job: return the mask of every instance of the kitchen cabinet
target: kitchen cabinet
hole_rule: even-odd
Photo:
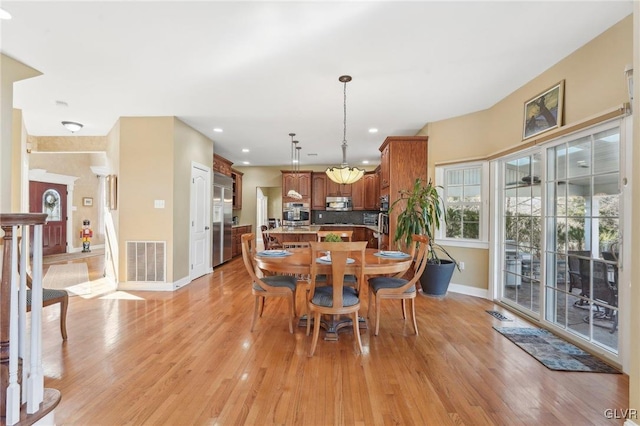
[[[428,136],[394,136],[387,137],[379,149],[381,153],[380,195],[385,194],[389,196],[389,206],[400,198],[400,191],[410,189],[417,178],[427,181],[427,150]],[[385,250],[396,250],[396,244],[392,241],[396,230],[397,218],[401,209],[397,209],[389,213],[389,235],[384,243],[388,246],[379,248]]]
[[[353,210],[364,210],[364,203],[365,193],[364,195],[365,188],[364,177],[349,186],[351,186],[351,193]]]
[[[242,245],[241,236],[246,233],[251,233],[252,227],[251,225],[244,225],[240,226],[236,226],[232,228],[232,257],[234,257],[242,254]]]
[[[378,248],[378,239],[375,232],[373,230],[366,228],[364,228],[365,232],[365,238],[368,243],[367,248]]]
[[[326,196],[331,197],[347,197],[352,195],[352,185],[347,185],[339,184],[335,182],[328,178],[326,180]]]
[[[232,202],[232,209],[242,209],[242,179],[243,173],[235,170],[231,169],[231,176],[233,181],[232,186],[232,191],[233,195]]]
[[[363,203],[363,210],[379,210],[379,175],[375,172],[367,172],[362,179],[364,188],[363,192],[364,196]],[[355,200],[354,202],[354,209],[355,207]]]
[[[380,174],[380,189],[389,187],[390,181],[390,147],[385,140],[385,144],[380,148],[381,153]],[[425,166],[426,169],[426,163]]]
[[[231,167],[233,163],[225,158],[214,153],[213,158],[213,170],[227,176],[232,177],[232,171]]]
[[[311,210],[325,210],[326,206],[325,202],[326,200],[326,192],[325,186],[328,179],[324,172],[312,172],[311,196]]]
[[[286,171],[282,171],[282,190],[283,202],[302,202],[311,203],[311,179],[312,171],[300,171],[296,172],[292,171]],[[302,200],[287,197],[287,193],[291,190],[295,190],[302,196]]]

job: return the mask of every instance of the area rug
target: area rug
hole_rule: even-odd
[[[83,294],[91,291],[90,287],[87,263],[68,263],[70,264],[51,265],[48,269],[43,279],[43,287],[51,289],[64,289],[69,291],[70,295]]]
[[[562,371],[608,373],[621,373],[619,371],[592,355],[556,336],[547,330],[527,327],[492,327],[551,370]]]

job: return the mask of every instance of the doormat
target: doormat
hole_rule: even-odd
[[[486,310],[486,312],[496,318],[501,321],[513,321],[513,320],[505,316],[501,313],[497,311],[491,310]]]
[[[527,327],[497,327],[492,327],[551,370],[562,371],[608,373],[621,374],[618,370],[592,355],[556,336],[547,330]]]

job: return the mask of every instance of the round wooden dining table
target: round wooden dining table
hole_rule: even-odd
[[[286,274],[295,274],[301,276],[310,275],[311,255],[311,249],[307,248],[291,248],[286,250],[292,254],[280,257],[272,256],[262,256],[258,252],[254,254],[254,259],[258,268],[271,273]],[[408,270],[412,262],[411,256],[397,258],[391,257],[383,257],[375,254],[380,250],[371,248],[365,250],[364,269],[365,281],[369,276],[397,274]],[[351,328],[351,321],[350,317],[339,318],[335,316],[322,321],[321,325],[325,332],[324,340],[338,340],[338,330],[345,328]],[[350,256],[356,261],[352,264],[347,265],[346,273],[354,272],[353,268],[362,265],[362,260],[359,252],[353,252]],[[318,263],[318,274],[331,274],[331,264],[324,264]],[[359,317],[359,328],[367,329],[365,318]],[[306,328],[306,314],[300,318],[298,325]]]

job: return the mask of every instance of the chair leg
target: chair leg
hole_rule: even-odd
[[[290,302],[290,306],[291,310],[289,316],[289,330],[292,335],[293,333],[293,320],[295,316],[295,292],[292,292]]]
[[[358,313],[357,311],[353,313],[353,328],[357,343],[359,351],[360,354],[364,353],[363,352],[362,344],[359,329]]]
[[[315,312],[314,319],[314,332],[313,334],[312,345],[309,353],[309,357],[312,357],[315,351],[319,335],[320,323],[320,312]]]
[[[380,308],[380,301],[378,297],[376,297],[375,306],[376,310],[375,319],[375,336],[377,336],[379,331]]]
[[[416,316],[415,307],[415,298],[411,298],[413,299],[410,299],[411,308],[413,323],[414,328],[416,336],[419,334],[418,332]]]
[[[60,309],[60,325],[61,333],[63,340],[67,340],[66,319],[68,307],[68,295],[62,299]]]
[[[255,297],[254,308],[254,312],[250,331],[252,331],[253,332],[256,321],[257,318],[260,310],[260,305],[261,305],[260,301],[261,297],[256,295]]]
[[[405,299],[402,299],[401,302],[402,312],[402,316],[405,321],[406,319],[406,308]]]
[[[371,307],[373,295],[372,296],[373,291],[372,291],[371,287],[369,287],[368,296],[367,316],[367,318],[370,318],[371,312]]]

